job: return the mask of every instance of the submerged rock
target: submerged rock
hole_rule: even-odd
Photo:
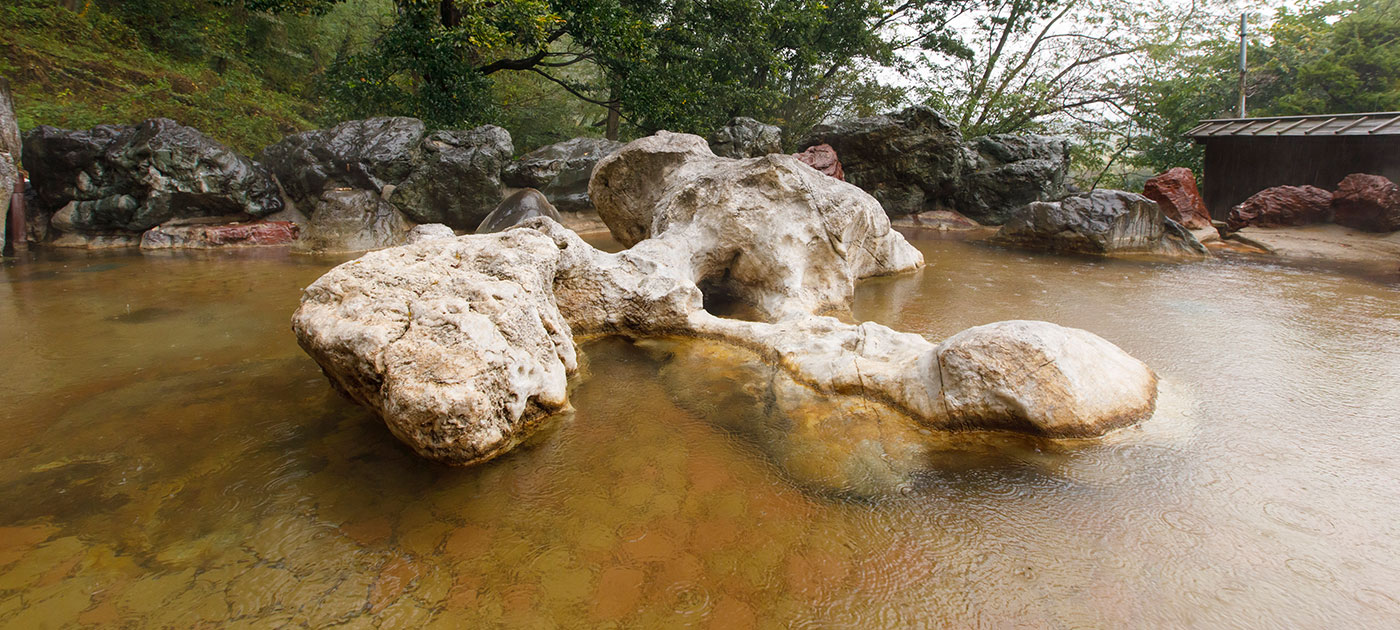
[[[1091,192],[1072,195],[1057,202],[1035,202],[1024,207],[991,238],[991,242],[1009,246],[1072,253],[1107,255],[1141,253],[1196,258],[1208,256],[1208,252],[1188,230],[1165,216],[1156,202],[1138,194],[1114,190],[1096,190]]]
[[[499,232],[514,226],[530,218],[539,217],[547,217],[556,221],[562,221],[560,214],[541,192],[532,188],[526,188],[512,194],[500,203],[482,222],[474,232],[482,234]]]
[[[1157,202],[1166,215],[1191,230],[1200,230],[1212,227],[1211,217],[1197,186],[1196,178],[1189,168],[1176,167],[1145,181],[1143,195]]]
[[[300,229],[295,223],[283,221],[263,221],[246,223],[224,224],[160,225],[141,234],[140,249],[207,249],[211,248],[286,245],[296,240]]]
[[[845,175],[840,161],[835,150],[829,145],[822,144],[809,147],[802,152],[793,155],[805,164],[828,176],[833,177],[841,181],[845,181]]]
[[[1285,227],[1327,222],[1331,217],[1332,196],[1328,191],[1312,186],[1279,186],[1260,191],[1230,210],[1227,220],[1229,230],[1236,231],[1248,226],[1263,227]]]
[[[539,148],[506,165],[502,172],[502,180],[507,186],[536,188],[558,209],[567,212],[580,212],[592,210],[592,203],[588,195],[588,183],[594,167],[598,161],[618,150],[624,143],[598,138],[576,138]]]
[[[1042,322],[1011,322],[974,329],[941,345],[873,323],[849,324],[821,312],[848,312],[856,279],[921,268],[922,256],[897,233],[873,198],[852,186],[818,173],[792,156],[777,154],[742,160],[718,158],[698,136],[662,132],[627,145],[597,166],[589,192],[617,238],[632,247],[617,253],[603,253],[548,217],[531,218],[505,232],[429,240],[374,253],[337,267],[308,287],[292,324],[300,342],[342,392],[380,413],[394,434],[425,456],[452,464],[477,463],[501,454],[531,434],[546,415],[568,408],[565,377],[576,369],[573,335],[616,334],[631,338],[687,336],[737,348],[763,365],[767,379],[744,385],[778,406],[787,421],[759,431],[783,430],[789,420],[800,439],[773,443],[808,445],[777,458],[801,477],[821,481],[829,468],[808,458],[849,451],[849,440],[900,430],[905,438],[869,445],[872,456],[840,460],[847,474],[895,448],[911,466],[930,450],[923,433],[1004,430],[1058,437],[1091,437],[1150,417],[1155,399],[1155,374],[1115,346],[1089,333]],[[751,307],[757,322],[719,317],[706,310],[706,301],[720,290]]]
[[[28,133],[24,141],[25,161],[41,204],[54,214],[53,227],[67,233],[101,234],[122,232],[136,234],[173,219],[237,215],[257,218],[280,211],[284,205],[270,171],[197,131],[168,119],[149,119],[133,127],[102,125],[86,131],[69,131],[41,125]]]
[[[472,230],[502,198],[501,169],[514,151],[509,135],[503,128],[489,125],[469,130],[447,130],[428,132],[421,120],[399,117],[347,121],[332,128],[294,134],[265,149],[258,158],[275,173],[289,198],[314,221],[321,207],[324,192],[335,189],[349,189],[374,192],[407,218],[420,223],[442,223],[457,229]]]
[[[782,130],[778,127],[762,123],[754,119],[746,117],[735,117],[727,125],[715,131],[708,139],[708,143],[713,153],[719,157],[738,158],[759,157],[773,153],[782,153]]]
[[[1400,230],[1400,186],[1383,176],[1363,174],[1351,174],[1341,181],[1336,191],[1332,193],[1331,206],[1335,224],[1371,232],[1389,232]]]
[[[954,193],[951,204],[962,214],[982,224],[998,225],[1004,223],[1017,211],[1028,203],[1056,199],[1066,194],[1065,185],[1069,164],[1069,142],[1063,138],[1035,135],[1002,135],[979,137],[972,144],[979,158]]]

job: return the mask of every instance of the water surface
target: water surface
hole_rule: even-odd
[[[897,494],[856,497],[817,492],[793,482],[762,448],[715,417],[751,413],[728,398],[703,413],[672,396],[675,373],[649,347],[608,340],[586,344],[587,372],[571,395],[576,411],[528,446],[480,468],[450,470],[417,459],[370,414],[337,396],[288,330],[300,289],[335,263],[274,250],[160,255],[51,255],[0,269],[0,384],[0,627],[259,627],[913,627],[1394,627],[1400,616],[1400,281],[1231,261],[1178,265],[1027,255],[953,241],[915,240],[931,264],[917,274],[866,282],[858,292],[855,315],[938,340],[971,325],[1016,318],[1047,320],[1099,333],[1159,370],[1165,384],[1157,418],[1098,443],[1062,446],[1020,442],[939,458]]]

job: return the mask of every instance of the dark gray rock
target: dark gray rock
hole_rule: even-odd
[[[778,127],[762,123],[754,119],[746,117],[735,117],[725,126],[713,132],[707,140],[712,152],[717,156],[733,158],[743,158],[758,157],[775,153],[782,153],[782,130]]]
[[[974,170],[965,177],[954,194],[952,204],[959,212],[983,224],[999,225],[1006,222],[1015,212],[1028,203],[1056,199],[1066,194],[1065,183],[1069,167],[1069,142],[1062,138],[1027,134],[1023,135],[995,135],[978,138],[971,144],[979,156]]]
[[[507,186],[539,189],[557,209],[568,212],[592,211],[592,203],[588,195],[588,184],[593,168],[599,160],[617,151],[624,143],[596,138],[575,138],[570,140],[542,147],[523,156],[505,167],[502,172],[502,180]]]
[[[316,201],[317,210],[312,214],[296,245],[297,249],[319,252],[349,252],[366,251],[404,244],[411,225],[394,206],[386,201],[376,192],[362,189],[336,188],[325,191]]]
[[[1209,255],[1202,244],[1185,228],[1165,216],[1156,202],[1142,195],[1116,190],[1097,190],[1073,195],[1056,202],[1033,202],[1023,207],[990,239],[994,243],[1016,247],[1060,252],[1105,255],[1109,254],[1142,253],[1197,258]]]
[[[263,150],[259,157],[276,175],[289,198],[314,220],[323,192],[344,188],[370,191],[384,198],[406,217],[419,222],[443,223],[458,229],[472,229],[502,199],[501,168],[513,152],[510,136],[503,128],[489,125],[474,129],[427,132],[422,122],[413,118],[387,117],[345,122],[332,128],[294,134]]]
[[[516,192],[501,202],[482,222],[476,229],[475,234],[483,234],[501,232],[528,219],[536,217],[548,217],[557,222],[563,222],[557,210],[541,192],[532,188],[525,188]]]
[[[260,217],[282,210],[283,202],[270,171],[194,129],[167,119],[150,119],[132,127],[101,126],[85,131],[67,131],[41,125],[23,138],[25,161],[43,211],[54,212],[54,227],[62,231],[90,233],[127,232],[138,233],[171,219],[230,215]]]
[[[928,107],[916,106],[894,113],[819,125],[800,144],[801,148],[824,144],[832,146],[840,158],[847,181],[863,189],[879,200],[888,215],[897,216],[949,208],[951,200],[965,176],[974,170],[978,162],[978,155],[968,148],[956,126],[938,112]]]

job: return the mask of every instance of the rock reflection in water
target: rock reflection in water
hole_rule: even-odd
[[[872,500],[914,493],[920,481],[944,474],[959,474],[985,467],[1004,467],[1008,455],[1037,454],[1021,460],[1044,474],[1053,468],[1059,458],[1070,456],[1077,444],[1093,444],[1093,440],[1047,440],[1025,435],[997,432],[948,433],[920,427],[916,421],[883,403],[855,396],[824,394],[794,380],[787,371],[766,362],[754,352],[726,343],[686,337],[636,341],[660,364],[659,373],[669,396],[681,407],[753,443],[787,479],[805,490],[825,495]]]

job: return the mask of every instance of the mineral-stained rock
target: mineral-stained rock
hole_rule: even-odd
[[[829,145],[821,144],[809,147],[802,152],[793,155],[801,161],[822,173],[845,182],[844,172],[836,151]]]
[[[298,235],[298,227],[294,223],[282,221],[265,221],[248,223],[216,224],[164,225],[155,227],[141,235],[140,249],[207,249],[211,248],[285,245],[294,242]]]
[[[739,160],[715,157],[700,137],[663,132],[631,143],[599,164],[589,190],[610,227],[630,248],[612,255],[594,248],[552,219],[536,216],[505,232],[429,240],[371,254],[335,268],[308,287],[292,324],[300,342],[342,392],[380,413],[394,434],[427,457],[454,464],[476,463],[498,455],[526,438],[547,414],[567,408],[565,377],[575,369],[573,335],[619,334],[628,337],[694,337],[739,348],[771,367],[771,399],[805,433],[801,441],[848,440],[902,427],[906,438],[884,443],[900,448],[926,431],[1010,430],[1049,436],[1089,437],[1148,418],[1155,402],[1155,374],[1111,344],[1088,333],[1041,322],[1014,322],[982,327],[937,346],[921,337],[868,322],[856,326],[818,312],[848,310],[855,279],[919,268],[923,257],[896,233],[873,198],[784,154]],[[705,310],[705,300],[717,285],[754,308],[758,322],[719,317]],[[848,413],[857,426],[819,426],[825,416]],[[879,457],[842,460],[858,467]]]
[[[1143,195],[1157,202],[1166,215],[1191,230],[1197,230],[1212,227],[1211,218],[1198,189],[1195,176],[1190,169],[1178,166],[1147,180],[1144,185]]]
[[[499,232],[514,226],[527,219],[539,216],[548,217],[556,221],[563,221],[558,212],[541,192],[533,188],[525,188],[514,193],[501,202],[482,222],[474,232],[478,234]]]
[[[1230,210],[1227,221],[1230,230],[1235,231],[1247,226],[1266,227],[1284,227],[1326,222],[1331,218],[1332,195],[1328,191],[1312,186],[1279,186],[1260,191]]]
[[[782,130],[778,127],[762,123],[754,119],[746,117],[735,117],[725,126],[712,133],[708,140],[709,145],[714,154],[722,157],[737,158],[759,157],[773,153],[780,153],[782,149]]]
[[[588,194],[588,183],[594,167],[598,161],[619,149],[623,144],[619,142],[596,138],[576,138],[539,148],[506,165],[502,172],[502,180],[506,185],[516,187],[530,187],[540,190],[557,209],[567,212],[578,212],[592,210],[592,204]]]
[[[284,208],[274,180],[266,169],[194,129],[167,119],[149,119],[133,127],[100,126],[88,131],[68,131],[46,126],[37,127],[24,137],[25,162],[44,209],[54,211],[65,207],[59,231],[95,234],[122,232],[139,233],[171,219],[228,215],[265,216]]]
[[[840,157],[846,180],[874,196],[891,217],[938,209],[943,200],[950,199],[965,175],[973,169],[978,156],[966,147],[961,134],[953,123],[931,108],[918,106],[895,113],[819,125],[799,145],[803,147],[824,144],[831,146]]]
[[[1207,256],[1207,251],[1188,230],[1165,216],[1156,202],[1138,194],[1113,190],[1096,190],[1069,196],[1058,202],[1035,202],[1027,205],[1000,229],[992,238],[992,242],[1015,247],[1087,254],[1118,254],[1141,253],[1197,258]]]
[[[324,192],[317,201],[317,209],[311,217],[297,244],[297,249],[319,252],[348,252],[365,251],[398,245],[404,243],[411,224],[390,204],[373,191],[350,189],[332,189]]]
[[[258,156],[277,176],[289,198],[314,220],[324,191],[340,188],[367,190],[383,196],[395,209],[414,221],[443,223],[458,229],[473,229],[502,198],[500,169],[514,151],[507,131],[490,125],[474,129],[427,132],[421,120],[398,117],[348,121],[332,128],[294,134],[267,148]]]
[[[998,225],[1004,223],[1016,212],[1028,203],[1056,199],[1066,194],[1065,185],[1069,164],[1069,142],[1062,138],[1027,134],[1023,135],[994,135],[978,138],[972,144],[978,155],[977,162],[955,191],[951,205],[964,215],[983,224]]]
[[[1400,186],[1383,176],[1364,174],[1351,174],[1342,180],[1332,196],[1331,205],[1335,223],[1356,229],[1373,232],[1389,232],[1400,230]]]

